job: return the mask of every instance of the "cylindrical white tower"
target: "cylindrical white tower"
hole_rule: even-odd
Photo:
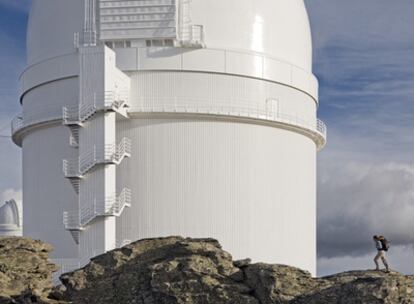
[[[326,127],[316,116],[318,104],[318,83],[312,72],[312,52],[310,28],[303,0],[70,0],[33,0],[28,29],[28,66],[21,77],[21,101],[24,113],[13,121],[13,138],[23,149],[24,234],[52,243],[55,247],[55,257],[64,264],[83,263],[89,257],[137,239],[173,235],[217,238],[235,258],[251,257],[255,261],[288,264],[316,273],[316,152],[325,145]]]

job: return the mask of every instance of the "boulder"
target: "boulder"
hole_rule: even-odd
[[[68,297],[76,303],[100,303],[128,303],[147,304],[200,303],[259,304],[258,300],[249,294],[251,290],[248,285],[242,283],[244,278],[241,270],[233,265],[233,261],[230,254],[222,250],[220,244],[214,239],[186,239],[179,237],[142,240],[92,259],[91,263],[82,269],[61,276],[61,280],[67,289]]]
[[[59,303],[48,298],[49,293],[51,292],[53,287],[52,280],[52,276],[53,272],[57,271],[57,266],[49,262],[48,257],[53,248],[49,245],[42,242],[20,237],[4,237],[0,239],[0,304],[13,303]]]

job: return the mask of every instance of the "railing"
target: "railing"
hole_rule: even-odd
[[[19,131],[25,127],[23,117],[20,115],[16,117],[12,120],[11,126],[11,130],[12,134],[16,134]]]
[[[110,107],[114,107],[119,108],[123,104],[127,104],[129,101],[129,91],[121,91],[117,92],[111,91],[106,91],[104,94],[104,103],[106,108]],[[99,97],[100,96],[96,97],[99,98]]]
[[[109,196],[102,202],[97,202],[95,199],[92,204],[80,208],[79,212],[64,212],[63,216],[63,220],[64,226],[66,230],[81,230],[85,227],[92,221],[98,217],[107,216],[120,216],[125,208],[131,206],[132,196],[132,191],[128,188],[124,188],[118,196],[115,195]]]
[[[83,104],[78,107],[77,106],[73,107],[63,107],[63,120],[66,125],[82,123],[95,114],[97,110],[95,103],[91,103],[93,104]]]
[[[124,188],[121,192],[119,196],[112,203],[111,199],[106,202],[105,209],[107,213],[119,216],[123,211],[125,207],[129,207],[131,206],[132,196],[132,191],[128,188]]]
[[[117,146],[113,154],[115,158],[116,161],[119,162],[125,157],[130,157],[131,155],[132,147],[132,143],[131,139],[124,137],[121,141]]]
[[[181,31],[180,36],[181,43],[185,46],[187,45],[190,46],[198,46],[200,47],[204,45],[204,27],[201,25],[187,25],[189,26],[185,26]]]
[[[255,107],[251,106],[214,105],[180,104],[158,104],[156,105],[134,107],[130,109],[130,113],[149,113],[153,112],[158,113],[184,113],[207,114],[225,116],[232,116],[250,118],[264,120],[291,125],[306,129],[312,132],[315,132],[321,136],[326,140],[327,130],[325,123],[319,119],[312,121],[307,120],[294,115],[282,113],[277,109],[264,108],[259,106]]]
[[[78,159],[68,160],[63,160],[63,170],[65,177],[70,178],[77,177],[81,177],[89,171],[95,166],[102,163],[109,163],[118,164],[122,162],[125,157],[131,157],[132,143],[131,139],[127,138],[123,138],[118,145],[112,144],[108,144],[101,150],[98,149],[96,145],[89,151],[84,153],[80,155]]]
[[[18,115],[12,120],[11,125],[12,136],[15,137],[21,130],[35,125],[52,122],[56,122],[62,118],[61,113],[61,106],[57,105],[51,105],[47,107],[32,109],[28,110],[23,114]]]
[[[123,105],[128,103],[129,99],[129,92],[127,91],[113,92],[115,91],[106,91],[102,94],[94,94],[92,98],[93,102],[89,103],[82,103],[78,106],[73,106],[71,107],[67,106],[63,107],[63,118],[64,124],[68,125],[73,124],[77,124],[85,122],[97,112],[103,110],[112,109],[117,110]]]
[[[327,135],[327,128],[326,124],[322,121],[323,120],[317,119],[317,123],[316,130],[321,134],[322,134],[325,139],[326,139]]]
[[[24,128],[35,125],[41,123],[47,122],[60,119],[61,118],[57,115],[51,115],[47,116],[47,113],[33,113],[30,115],[24,115],[24,118],[22,114],[21,114],[12,119],[11,126],[11,130],[13,136]]]
[[[70,178],[79,177],[79,163],[78,159],[70,160],[65,160],[67,159],[63,160],[63,172],[65,177]]]
[[[81,227],[80,222],[80,216],[79,212],[73,211],[65,211],[63,214],[63,223],[66,230],[79,230]]]

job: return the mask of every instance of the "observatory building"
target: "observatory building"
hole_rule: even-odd
[[[22,209],[21,202],[16,202],[15,200],[11,200],[6,202],[2,205],[0,205],[0,237],[5,236],[9,237],[12,236],[22,236]]]
[[[326,127],[317,117],[318,99],[318,81],[312,73],[312,48],[309,21],[303,0],[33,0],[27,35],[27,67],[22,74],[20,100],[23,112],[12,123],[13,140],[23,150],[24,235],[49,242],[55,247],[54,258],[66,270],[84,265],[89,258],[138,239],[174,235],[217,238],[236,259],[249,257],[256,261],[290,264],[316,273],[316,154],[326,143]]]

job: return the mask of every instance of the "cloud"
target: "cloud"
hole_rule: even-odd
[[[7,8],[23,12],[25,12],[25,13],[29,11],[31,3],[31,0],[0,0],[0,6],[7,7]]]
[[[17,201],[21,201],[22,199],[22,191],[20,190],[16,190],[12,188],[10,189],[8,189],[2,192],[0,196],[0,204],[4,203],[6,201],[13,199]]]
[[[319,271],[325,273],[363,267],[373,259],[368,254],[372,252],[371,235],[379,233],[387,235],[398,248],[412,248],[414,242],[412,218],[414,218],[414,160],[412,156],[414,141],[412,134],[414,127],[414,50],[414,37],[411,33],[414,23],[412,16],[414,1],[402,0],[391,1],[385,0],[305,0],[311,20],[314,44],[314,71],[320,81],[320,105],[319,114],[328,124],[328,146],[319,154],[318,195],[318,229]],[[408,249],[403,254],[414,259],[414,250]]]
[[[333,164],[321,174],[319,181],[320,193],[318,209],[318,248],[320,257],[326,257],[357,256],[365,254],[372,249],[371,237],[375,234],[382,234],[387,236],[394,245],[409,245],[414,244],[414,220],[414,165],[398,164],[391,163],[387,164],[368,164],[364,162],[350,162],[346,163]]]

